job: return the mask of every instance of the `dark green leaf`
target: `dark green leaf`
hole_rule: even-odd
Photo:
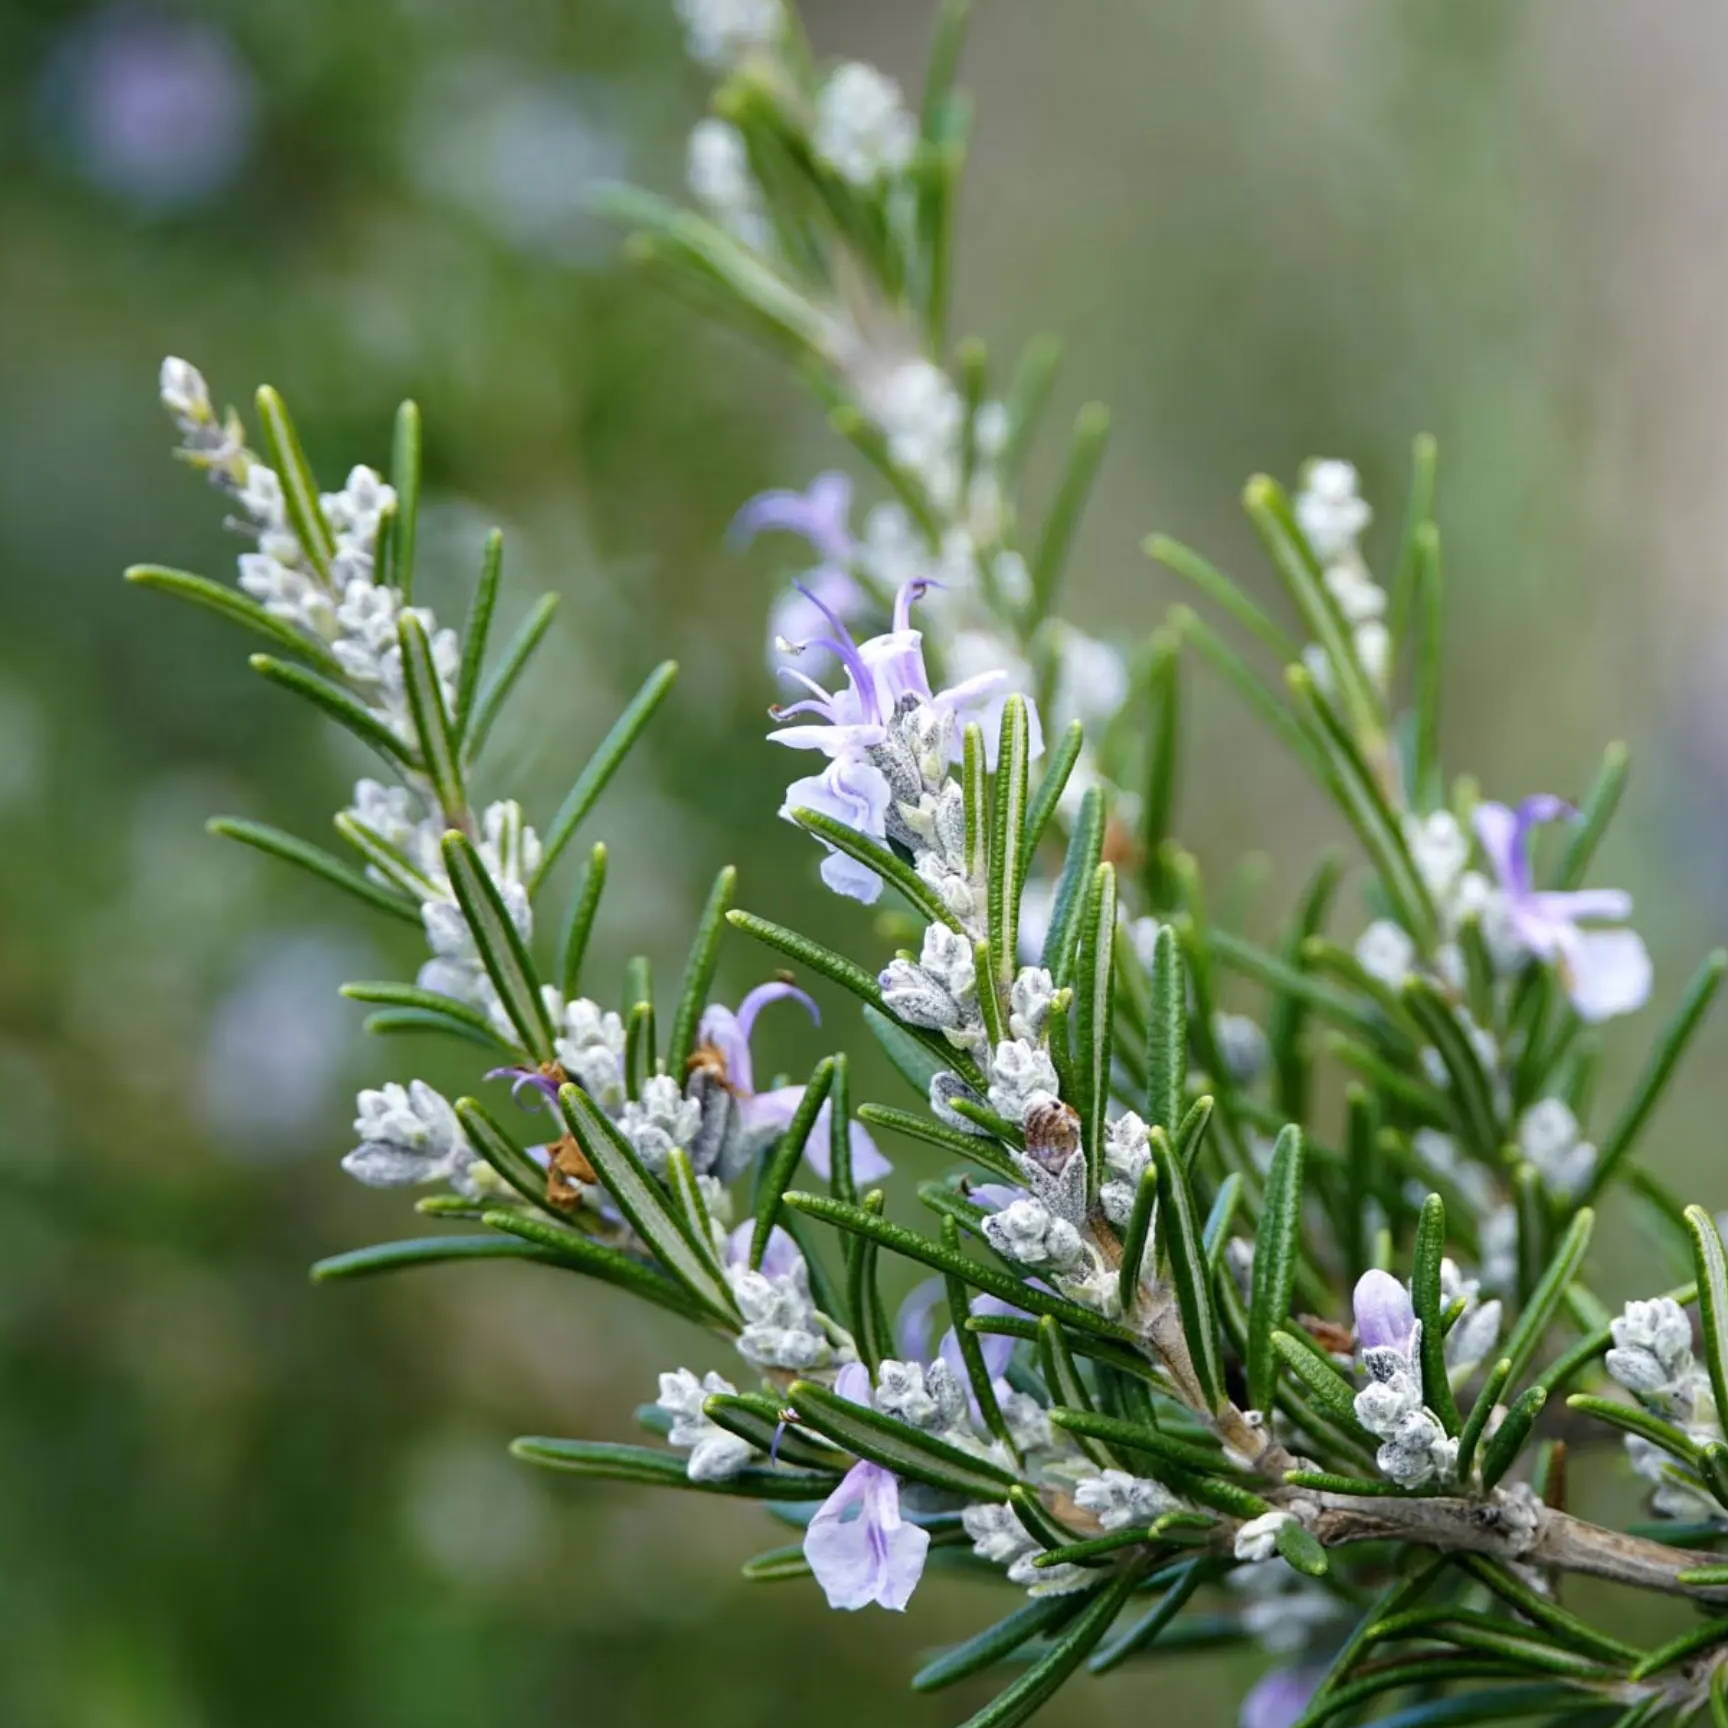
[[[1717,949],[1710,954],[1694,976],[1681,1003],[1653,1047],[1647,1066],[1601,1147],[1585,1198],[1594,1199],[1615,1175],[1660,1100],[1674,1070],[1712,1002],[1728,964],[1728,951]]]
[[[1029,873],[1037,847],[1056,810],[1084,743],[1084,733],[1080,721],[1073,721],[1065,730],[1053,750],[1048,751],[1048,759],[1026,818],[1020,868],[1022,880]]]
[[[751,1237],[750,1267],[759,1268],[780,1209],[781,1196],[803,1156],[804,1148],[823,1104],[827,1101],[834,1070],[833,1058],[824,1058],[815,1068],[786,1130],[781,1135],[764,1165],[760,1181],[756,1223]]]
[[[391,578],[406,603],[413,595],[422,458],[422,428],[419,407],[411,399],[400,403],[394,424],[391,482],[396,495],[396,509],[391,551]]]
[[[1440,1418],[1448,1435],[1456,1436],[1460,1429],[1460,1416],[1450,1382],[1445,1356],[1445,1329],[1442,1318],[1441,1267],[1446,1245],[1446,1222],[1444,1202],[1439,1195],[1430,1193],[1424,1200],[1417,1228],[1411,1289],[1415,1313],[1422,1326],[1420,1346],[1424,1395],[1428,1405]]]
[[[942,1272],[958,1276],[970,1287],[992,1294],[1020,1309],[1035,1314],[1051,1314],[1071,1328],[1123,1342],[1131,1335],[1095,1312],[988,1265],[968,1259],[919,1234],[853,1206],[847,1206],[824,1195],[809,1193],[786,1193],[783,1204],[854,1233],[875,1238],[883,1247]]]
[[[597,842],[592,849],[589,862],[574,900],[561,949],[560,970],[560,993],[568,1000],[578,996],[581,969],[606,881],[608,858],[606,845]]]
[[[1461,1431],[1456,1470],[1460,1481],[1469,1481],[1476,1451],[1489,1419],[1513,1371],[1513,1362],[1501,1357],[1489,1371]]]
[[[481,1215],[487,1226],[536,1245],[555,1256],[559,1264],[614,1285],[696,1323],[710,1325],[715,1317],[680,1285],[657,1268],[629,1254],[596,1241],[570,1227],[543,1216],[518,1209],[495,1208]]]
[[[469,838],[454,830],[443,837],[442,851],[450,882],[483,965],[496,990],[506,1015],[537,1063],[552,1061],[554,1030],[526,944],[508,912],[497,887]]]
[[[1104,1636],[1138,1583],[1139,1574],[1133,1567],[1125,1567],[1084,1601],[1084,1606],[1062,1633],[1052,1640],[1048,1651],[984,1708],[969,1718],[962,1728],[1019,1728],[1049,1700]]]
[[[798,1470],[785,1467],[746,1466],[725,1479],[697,1481],[688,1478],[685,1460],[678,1455],[630,1445],[529,1436],[513,1441],[510,1449],[513,1456],[530,1463],[578,1475],[761,1500],[812,1501],[825,1499],[833,1492],[835,1477],[828,1472]]]
[[[1070,982],[1074,952],[1078,944],[1080,920],[1088,888],[1101,857],[1105,827],[1105,807],[1103,790],[1095,786],[1086,791],[1070,839],[1064,868],[1058,881],[1041,962],[1059,987]]]
[[[910,1684],[916,1692],[933,1692],[982,1671],[1009,1657],[1032,1639],[1065,1624],[1077,1612],[1084,1598],[1073,1594],[1031,1598],[1013,1613],[963,1643],[945,1650],[917,1671]]]
[[[1152,1128],[1153,1158],[1158,1172],[1161,1227],[1173,1275],[1190,1361],[1188,1365],[1194,1391],[1207,1409],[1218,1410],[1224,1397],[1216,1322],[1211,1293],[1209,1267],[1189,1172],[1175,1153],[1161,1125]]]
[[[136,565],[123,572],[128,582],[190,601],[223,618],[265,636],[287,652],[299,654],[328,675],[340,678],[342,668],[322,642],[275,615],[245,593],[191,573],[154,565]]]
[[[558,594],[545,594],[535,605],[510,639],[494,670],[483,680],[466,711],[467,718],[464,730],[464,748],[469,761],[479,756],[506,701],[549,628],[559,602]]]
[[[1273,1346],[1274,1336],[1291,1311],[1297,1263],[1301,1252],[1301,1212],[1303,1197],[1303,1138],[1299,1128],[1290,1124],[1279,1133],[1268,1172],[1253,1266],[1247,1368],[1248,1397],[1251,1408],[1269,1413],[1273,1407],[1278,1359]]]
[[[502,531],[494,527],[488,534],[483,556],[481,573],[462,632],[462,655],[457,682],[454,724],[458,738],[466,741],[478,693],[501,574],[503,543]]]
[[[1158,1193],[1158,1175],[1155,1159],[1150,1159],[1137,1188],[1132,1211],[1123,1236],[1119,1288],[1122,1309],[1127,1316],[1134,1313],[1141,1288],[1142,1270],[1147,1248],[1152,1238]]]
[[[717,963],[719,946],[735,890],[737,873],[730,865],[719,871],[700,919],[683,974],[667,1057],[667,1070],[675,1077],[681,1077],[695,1048],[699,1021],[708,1001]]]
[[[414,752],[390,727],[342,686],[310,670],[263,654],[249,656],[249,665],[269,681],[311,702],[361,741],[391,761],[412,769],[418,765]]]
[[[1500,1424],[1482,1448],[1481,1478],[1484,1491],[1491,1490],[1512,1466],[1523,1447],[1546,1400],[1546,1391],[1539,1385],[1528,1388],[1509,1406]]]
[[[1182,1116],[1184,1090],[1188,1067],[1186,970],[1175,931],[1167,923],[1158,929],[1154,944],[1151,998],[1148,1011],[1147,1090],[1146,1120],[1174,1139]]]
[[[407,610],[397,621],[405,692],[421,756],[439,806],[447,823],[456,824],[467,810],[461,765],[460,747],[450,715],[447,711],[424,625],[415,613]]]
[[[319,489],[311,473],[291,417],[278,392],[270,386],[260,386],[254,398],[271,460],[280,482],[286,514],[307,559],[321,581],[328,582],[335,539],[322,511]]]
[[[667,661],[658,666],[636,693],[578,775],[576,780],[557,812],[547,834],[542,860],[531,885],[536,886],[545,878],[671,688],[679,671],[675,662]]]
[[[848,1453],[870,1460],[898,1474],[978,1501],[1005,1502],[1015,1477],[993,1463],[888,1416],[851,1401],[823,1386],[801,1381],[794,1384],[787,1398],[805,1425],[828,1437]]]
[[[1533,1359],[1567,1286],[1575,1275],[1587,1249],[1594,1222],[1594,1212],[1584,1206],[1577,1211],[1509,1338],[1503,1353],[1512,1363],[1512,1375],[1515,1380]]]
[[[1096,474],[1109,432],[1110,414],[1103,404],[1095,402],[1083,406],[1076,419],[1066,465],[1031,562],[1032,591],[1028,609],[1030,623],[1036,624],[1048,616],[1051,611],[1073,534]]]
[[[684,1220],[671,1206],[665,1191],[641,1163],[634,1149],[616,1126],[576,1085],[561,1086],[558,1099],[567,1125],[610,1196],[657,1259],[716,1317],[730,1322],[736,1310],[728,1287],[713,1274],[711,1254],[704,1254],[692,1240]]]
[[[206,824],[208,832],[229,838],[296,865],[374,907],[419,927],[421,920],[420,907],[356,871],[311,844],[275,828],[237,818],[223,817],[213,819]]]
[[[1102,1182],[1114,1042],[1114,944],[1117,921],[1117,895],[1115,869],[1109,862],[1098,865],[1086,900],[1081,929],[1080,961],[1076,968],[1076,997],[1075,1036],[1084,1094],[1077,1107],[1081,1110],[1090,1189],[1095,1194]]]

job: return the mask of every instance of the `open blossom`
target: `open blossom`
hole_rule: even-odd
[[[924,662],[921,632],[910,626],[910,607],[930,586],[915,579],[897,594],[892,630],[858,644],[843,621],[806,586],[800,589],[823,616],[832,633],[788,648],[796,653],[807,647],[823,648],[839,661],[847,682],[833,693],[794,667],[783,670],[808,692],[801,700],[773,711],[778,722],[814,715],[813,721],[776,725],[769,738],[790,748],[820,751],[831,759],[828,771],[793,782],[780,813],[789,820],[799,807],[821,812],[880,842],[895,838],[915,850],[929,850],[929,838],[913,824],[934,818],[934,799],[960,746],[957,723],[976,717],[984,722],[987,743],[994,738],[1008,680],[1004,671],[987,672],[937,693],[932,691]],[[868,903],[879,895],[881,882],[872,870],[830,847],[821,873],[835,891]],[[1042,749],[1034,713],[1029,713],[1032,753]]]
[[[901,1517],[898,1478],[880,1465],[861,1460],[853,1466],[810,1521],[802,1548],[831,1608],[854,1610],[873,1604],[895,1611],[904,1610],[922,1575],[930,1540],[928,1532]],[[855,1362],[841,1368],[834,1389],[853,1402],[868,1407],[871,1403],[869,1371]]]
[[[809,996],[791,984],[773,981],[749,991],[735,1010],[713,1003],[704,1012],[698,1028],[698,1043],[714,1053],[723,1065],[725,1086],[735,1100],[746,1145],[753,1151],[788,1128],[806,1091],[801,1083],[758,1092],[755,1085],[751,1040],[756,1019],[763,1008],[778,1000],[797,1000],[819,1024],[819,1011]],[[893,1169],[863,1124],[854,1121],[848,1125],[854,1179],[866,1183],[878,1180]],[[815,1118],[803,1152],[808,1163],[823,1180],[830,1179],[832,1166],[832,1102],[825,1101]]]
[[[1652,965],[1642,939],[1631,930],[1586,928],[1582,920],[1624,921],[1633,910],[1630,895],[1616,890],[1543,891],[1535,888],[1530,854],[1531,832],[1537,825],[1576,814],[1570,806],[1556,797],[1536,794],[1513,808],[1487,801],[1475,811],[1476,834],[1505,895],[1511,931],[1521,946],[1538,960],[1554,963],[1576,1011],[1585,1021],[1598,1021],[1635,1010],[1648,998]]]

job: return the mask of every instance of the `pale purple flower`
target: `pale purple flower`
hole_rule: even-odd
[[[1407,1286],[1390,1274],[1380,1269],[1371,1269],[1363,1274],[1355,1286],[1353,1304],[1358,1340],[1363,1350],[1390,1349],[1408,1358],[1413,1347],[1417,1320]]]
[[[855,1610],[873,1603],[894,1611],[904,1610],[921,1577],[930,1541],[928,1532],[901,1517],[898,1480],[889,1470],[865,1460],[855,1464],[809,1522],[803,1544],[804,1554],[831,1608]],[[868,1408],[870,1401],[870,1376],[863,1366],[853,1362],[841,1369],[834,1388],[843,1396]]]
[[[1005,694],[1009,675],[1003,670],[988,670],[940,692],[932,691],[924,662],[921,631],[910,626],[910,607],[935,585],[917,578],[902,585],[896,597],[892,629],[860,644],[854,641],[843,622],[812,596],[834,634],[810,642],[837,656],[847,676],[846,687],[832,693],[791,667],[783,670],[809,692],[801,701],[773,710],[776,720],[809,713],[819,717],[819,723],[778,727],[769,737],[792,748],[819,750],[835,759],[866,752],[887,742],[889,726],[903,702],[929,707],[963,720]],[[1031,718],[1033,756],[1042,749],[1034,711]]]
[[[985,722],[987,757],[997,736],[1001,708],[1009,692],[1009,674],[1003,669],[988,670],[937,693],[932,691],[923,655],[922,632],[910,627],[910,607],[934,585],[917,578],[902,585],[896,598],[892,629],[858,644],[836,610],[807,585],[798,588],[826,623],[829,633],[789,645],[794,654],[817,648],[836,657],[847,678],[841,689],[830,691],[799,669],[781,668],[808,693],[798,701],[771,711],[776,721],[814,715],[810,722],[779,726],[768,736],[787,747],[820,751],[830,759],[826,772],[794,781],[779,814],[790,820],[799,807],[817,810],[885,845],[896,784],[924,785],[930,769],[919,753],[927,750],[954,760],[963,745],[956,724],[975,717]],[[876,900],[882,884],[874,872],[829,847],[823,877],[834,890],[868,904]],[[1033,756],[1043,748],[1035,709],[1028,705],[1029,740]],[[922,735],[914,747],[908,742],[907,724]]]
[[[1477,837],[1505,895],[1510,926],[1518,942],[1539,960],[1554,963],[1576,1011],[1585,1021],[1600,1021],[1641,1007],[1649,995],[1652,971],[1649,955],[1641,938],[1631,930],[1583,929],[1581,919],[1624,920],[1632,914],[1631,896],[1617,890],[1546,891],[1535,888],[1530,857],[1530,834],[1535,825],[1577,815],[1573,808],[1557,797],[1541,794],[1523,799],[1514,809],[1491,801],[1478,805],[1474,817]]]
[[[1239,1713],[1239,1728],[1289,1728],[1300,1719],[1318,1688],[1324,1671],[1309,1667],[1286,1667],[1272,1670],[1261,1678],[1244,1698]]]
[[[850,478],[836,471],[818,475],[804,493],[785,488],[766,491],[748,500],[736,514],[728,530],[728,539],[734,546],[746,546],[761,532],[775,530],[796,534],[806,539],[824,565],[848,565],[858,551],[848,526],[852,489]]]
[[[800,1002],[818,1025],[820,1012],[808,994],[785,982],[770,982],[749,991],[735,1011],[721,1004],[710,1004],[699,1023],[698,1041],[718,1051],[724,1064],[726,1083],[737,1101],[744,1132],[760,1138],[783,1131],[791,1122],[806,1089],[800,1084],[756,1092],[750,1040],[758,1014],[767,1005],[786,998]],[[863,1125],[854,1121],[849,1126],[854,1179],[870,1183],[890,1174],[892,1167]],[[814,1121],[804,1149],[805,1160],[824,1181],[831,1179],[832,1102],[825,1100]]]

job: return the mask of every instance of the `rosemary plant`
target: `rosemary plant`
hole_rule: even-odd
[[[904,1609],[932,1566],[1001,1575],[1001,1616],[912,1676],[921,1691],[1002,1670],[972,1728],[1022,1723],[1084,1666],[1097,1674],[1183,1646],[1258,1642],[1279,1658],[1242,1705],[1247,1725],[1728,1718],[1728,1266],[1716,1224],[1637,1167],[1639,1142],[1722,977],[1716,953],[1677,996],[1629,1094],[1599,1099],[1594,1081],[1604,1028],[1653,994],[1626,895],[1584,884],[1627,775],[1616,746],[1583,800],[1490,801],[1441,762],[1441,565],[1431,441],[1417,441],[1400,552],[1382,584],[1360,551],[1370,512],[1348,463],[1315,462],[1293,494],[1257,476],[1243,500],[1288,602],[1275,618],[1196,551],[1159,536],[1145,550],[1197,593],[1136,653],[1083,636],[1056,612],[1065,558],[1105,441],[1103,409],[1080,413],[1053,497],[1027,498],[1023,459],[1043,424],[1057,350],[1036,341],[1010,364],[948,334],[948,258],[968,110],[954,83],[965,6],[943,4],[918,106],[870,66],[818,67],[781,0],[678,0],[694,54],[717,74],[712,113],[691,136],[692,209],[633,189],[606,194],[645,267],[792,362],[880,485],[856,528],[851,483],[837,472],[745,503],[735,533],[801,536],[812,567],[774,609],[769,654],[796,694],[772,714],[771,741],[809,754],[779,814],[812,835],[833,890],[881,906],[878,949],[851,958],[736,902],[732,869],[714,882],[675,992],[657,998],[645,960],[603,990],[586,962],[608,864],[596,843],[557,923],[547,911],[558,866],[675,676],[653,669],[539,833],[516,801],[481,794],[485,740],[551,621],[550,596],[494,651],[501,544],[493,536],[460,633],[415,602],[420,420],[403,405],[389,465],[322,493],[275,391],[257,393],[262,454],[182,360],[161,375],[185,460],[214,483],[251,539],[235,587],[152,565],[129,572],[261,636],[255,669],[351,731],[380,761],[335,820],[347,857],[252,822],[212,824],[423,931],[429,955],[415,980],[353,983],[375,1033],[443,1033],[474,1047],[472,1093],[451,1102],[418,1080],[362,1093],[346,1170],[366,1184],[433,1189],[417,1209],[447,1228],[322,1261],[321,1283],[452,1260],[518,1259],[619,1285],[688,1326],[693,1353],[731,1346],[729,1372],[667,1371],[640,1416],[652,1442],[524,1437],[521,1460],[584,1476],[753,1500],[790,1531],[743,1567],[752,1580],[811,1579],[834,1607]],[[1209,914],[1201,865],[1175,838],[1181,672],[1190,665],[1223,676],[1346,818],[1359,856],[1320,861],[1270,949]],[[898,1101],[858,1101],[844,1042],[799,1085],[757,1087],[753,1045],[764,1008],[813,1002],[794,978],[838,986],[908,1087]],[[1594,1207],[1617,1188],[1685,1252],[1694,1281],[1613,1313],[1591,1271]],[[1651,1525],[1607,1529],[1566,1510],[1560,1412],[1571,1438],[1618,1437],[1650,1492]],[[1688,1600],[1684,1630],[1648,1649],[1563,1605],[1570,1573]],[[711,1001],[718,946],[730,930],[761,946],[769,979],[734,1006]],[[940,1173],[888,1206],[886,1139]],[[896,1258],[928,1275],[891,1315],[878,1280]],[[1219,1011],[1227,973],[1261,993],[1258,1020]]]

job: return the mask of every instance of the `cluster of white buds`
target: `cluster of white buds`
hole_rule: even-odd
[[[801,1255],[792,1254],[784,1267],[752,1269],[745,1265],[731,1265],[726,1275],[744,1323],[735,1345],[740,1355],[758,1367],[803,1372],[824,1367],[834,1361],[834,1352],[811,1297],[808,1269]]]
[[[1232,1552],[1235,1559],[1253,1564],[1263,1563],[1274,1558],[1278,1550],[1278,1535],[1285,1526],[1298,1521],[1292,1512],[1281,1510],[1272,1510],[1241,1523],[1233,1535]]]
[[[618,1117],[620,1128],[644,1164],[654,1175],[664,1176],[673,1150],[689,1150],[701,1124],[702,1110],[698,1099],[687,1096],[679,1081],[668,1075],[652,1075],[643,1082],[639,1098],[625,1101]]]
[[[558,1034],[553,1047],[563,1071],[609,1113],[617,1114],[624,1106],[626,1089],[624,1067],[626,1035],[620,1015],[582,997],[565,1003],[548,987],[545,992]]]
[[[1005,1568],[1010,1581],[1027,1589],[1029,1596],[1040,1597],[1066,1594],[1089,1584],[1093,1576],[1087,1569],[1071,1564],[1040,1568],[1033,1563],[1044,1551],[1042,1545],[1029,1533],[1014,1510],[1006,1505],[973,1503],[962,1511],[962,1526],[972,1539],[974,1555]]]
[[[1076,1486],[1073,1496],[1077,1505],[1092,1515],[1106,1533],[1136,1526],[1145,1527],[1162,1514],[1179,1508],[1181,1503],[1164,1485],[1154,1480],[1136,1477],[1119,1469],[1107,1468],[1098,1475],[1086,1478]]]
[[[430,1086],[416,1078],[405,1087],[395,1083],[359,1092],[354,1131],[360,1143],[342,1159],[344,1170],[370,1187],[397,1187],[444,1181],[470,1199],[498,1190],[491,1169],[474,1152],[450,1102]]]
[[[185,360],[169,357],[161,368],[160,394],[181,435],[181,453],[236,503],[257,546],[239,558],[239,586],[274,616],[292,624],[328,650],[341,667],[354,694],[401,738],[413,737],[402,669],[399,627],[402,617],[412,614],[425,630],[446,703],[453,704],[461,651],[454,632],[439,628],[430,610],[404,607],[399,590],[375,582],[376,542],[382,519],[396,503],[394,490],[370,467],[355,465],[341,491],[322,495],[318,504],[333,545],[326,566],[307,553],[294,526],[280,476],[248,448],[237,416],[217,417],[203,376]]]
[[[941,508],[953,508],[959,503],[960,443],[966,412],[959,392],[946,372],[928,359],[904,359],[867,370],[860,382],[864,405],[884,437],[890,459],[901,469],[920,481],[933,501]]]
[[[1466,1278],[1453,1259],[1443,1257],[1440,1269],[1440,1291],[1442,1308],[1449,1311],[1456,1302],[1464,1304],[1446,1335],[1444,1355],[1449,1374],[1459,1382],[1489,1357],[1499,1339],[1502,1320],[1502,1304],[1498,1298],[1482,1299],[1480,1279]]]
[[[904,171],[911,161],[917,142],[917,124],[905,106],[898,83],[877,69],[862,62],[844,62],[830,73],[818,93],[812,142],[817,154],[847,181],[868,188]]]
[[[946,1363],[939,1360],[928,1364],[886,1358],[878,1365],[873,1404],[878,1411],[920,1429],[937,1434],[970,1437],[967,1394]]]
[[[1105,1179],[1100,1189],[1100,1202],[1109,1221],[1120,1229],[1126,1226],[1132,1212],[1139,1186],[1150,1161],[1150,1132],[1144,1120],[1136,1113],[1128,1110],[1109,1125],[1104,1148]]]
[[[1519,1118],[1515,1134],[1519,1151],[1540,1174],[1547,1188],[1560,1199],[1572,1199],[1584,1192],[1597,1161],[1596,1147],[1584,1138],[1575,1114],[1563,1098],[1547,1097],[1530,1106]]]
[[[1322,567],[1324,581],[1353,637],[1355,652],[1365,674],[1375,685],[1384,686],[1390,669],[1390,637],[1384,619],[1388,598],[1369,573],[1358,544],[1372,519],[1372,511],[1359,492],[1357,471],[1351,463],[1339,460],[1316,460],[1307,465],[1293,504],[1296,519]],[[1318,683],[1330,681],[1330,669],[1314,649],[1308,657]]]
[[[718,223],[746,246],[758,251],[766,246],[770,230],[759,187],[753,177],[743,136],[736,127],[719,118],[709,117],[699,121],[690,134],[687,157],[687,177],[692,193]]]
[[[897,957],[886,966],[878,978],[885,1003],[897,1017],[914,1026],[940,1031],[958,1049],[976,1048],[984,1039],[983,1024],[976,997],[977,979],[972,945],[963,935],[940,923],[926,927],[919,962]]]
[[[786,16],[781,0],[675,0],[675,10],[686,32],[689,51],[696,60],[715,70],[727,70],[754,52],[770,49],[778,43],[786,27]]]
[[[758,1450],[740,1436],[718,1425],[704,1412],[705,1399],[716,1394],[733,1394],[737,1388],[712,1370],[700,1380],[692,1371],[682,1368],[660,1375],[657,1405],[674,1419],[666,1437],[673,1447],[689,1450],[687,1477],[694,1482],[727,1481],[759,1455]]]
[[[1610,1327],[1613,1345],[1605,1354],[1605,1365],[1610,1375],[1642,1402],[1682,1420],[1688,1419],[1709,1397],[1709,1385],[1693,1356],[1691,1323],[1684,1309],[1669,1297],[1629,1301]]]
[[[1015,1038],[998,1044],[991,1056],[988,1101],[992,1110],[1012,1125],[1021,1125],[1033,1110],[1055,1101],[1059,1083],[1053,1060],[1043,1045],[1026,1038]]]
[[[1368,1382],[1354,1399],[1354,1411],[1362,1426],[1382,1441],[1375,1458],[1380,1472],[1401,1487],[1413,1488],[1454,1474],[1458,1442],[1446,1434],[1443,1424],[1425,1404],[1419,1352],[1422,1325],[1414,1316],[1408,1290],[1388,1273],[1372,1269],[1358,1281],[1354,1301],[1362,1368]]]

